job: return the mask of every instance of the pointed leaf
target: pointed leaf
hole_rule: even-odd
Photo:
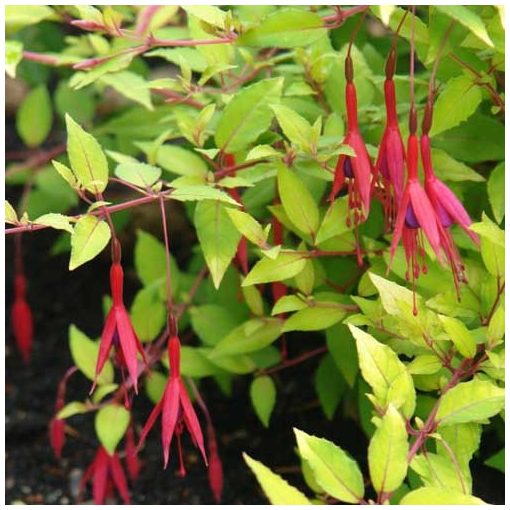
[[[275,259],[265,258],[258,261],[243,281],[242,286],[247,286],[262,283],[284,280],[295,276],[303,270],[307,259],[301,254],[288,252],[286,253],[280,253]]]
[[[433,487],[422,487],[408,493],[400,500],[399,505],[482,505],[487,504],[482,500],[476,497],[456,492],[449,489],[445,489]]]
[[[100,441],[109,454],[113,455],[118,444],[126,432],[130,419],[130,413],[125,407],[115,404],[111,404],[102,408],[96,413],[95,426],[96,433]]]
[[[120,178],[130,183],[143,188],[146,188],[151,186],[158,181],[161,175],[161,169],[158,167],[139,162],[135,163],[127,162],[118,165],[115,170],[115,175]]]
[[[73,270],[97,256],[106,246],[111,236],[111,232],[107,223],[91,215],[87,215],[80,218],[75,227],[71,237],[71,255],[69,265],[69,270]]]
[[[45,85],[40,85],[29,93],[22,102],[17,112],[16,119],[16,128],[18,133],[25,144],[29,147],[37,147],[46,139],[51,129],[53,117],[53,113],[50,95]]]
[[[272,378],[268,376],[259,376],[254,379],[250,387],[250,395],[252,403],[258,417],[266,428],[269,426],[270,417],[276,401],[276,389]]]
[[[64,230],[72,234],[75,233],[71,225],[68,217],[64,215],[56,213],[49,213],[43,215],[32,221],[36,224],[40,224],[45,225],[58,230]]]

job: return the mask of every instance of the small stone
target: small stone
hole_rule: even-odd
[[[11,477],[8,477],[5,482],[6,489],[10,490],[11,489],[15,486],[15,479]]]

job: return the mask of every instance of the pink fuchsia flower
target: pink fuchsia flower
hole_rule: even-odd
[[[87,482],[92,481],[92,493],[95,504],[102,505],[106,499],[112,496],[115,488],[125,504],[130,504],[130,498],[128,490],[127,482],[121,462],[117,454],[110,455],[103,446],[100,446],[93,461],[88,467],[82,477],[80,484],[80,497],[83,493]]]
[[[459,282],[467,282],[464,270],[464,266],[453,239],[449,228],[454,224],[458,224],[468,235],[477,246],[480,242],[478,236],[469,228],[472,223],[472,220],[462,204],[451,190],[441,181],[436,176],[433,169],[432,164],[430,141],[428,134],[422,134],[420,141],[420,146],[423,166],[425,174],[425,190],[440,222],[442,227],[441,238],[442,247],[448,258],[458,295],[460,292]]]
[[[204,441],[199,421],[194,410],[183,382],[180,375],[180,342],[177,336],[173,336],[168,342],[168,353],[170,369],[170,375],[162,397],[151,413],[142,431],[138,446],[140,448],[159,415],[162,414],[162,442],[164,458],[164,469],[168,465],[171,442],[175,432],[177,438],[181,476],[185,475],[180,436],[186,427],[195,445],[200,451],[207,466],[207,457],[205,452]]]
[[[349,211],[353,211],[354,225],[364,222],[369,214],[371,194],[372,164],[358,126],[356,89],[353,80],[352,58],[348,56],[345,63],[346,83],[345,92],[347,116],[347,132],[342,144],[349,145],[354,151],[356,156],[352,157],[344,154],[340,155],[336,165],[333,186],[328,200],[332,202],[347,181],[349,204]],[[346,222],[349,226],[351,221],[350,212]]]
[[[390,249],[390,259],[389,270],[399,242],[402,238],[407,264],[406,279],[411,280],[413,285],[413,313],[417,313],[415,294],[415,282],[421,271],[426,272],[424,244],[424,237],[426,238],[441,264],[445,262],[442,250],[442,240],[443,230],[433,206],[418,179],[418,171],[419,143],[416,134],[411,134],[408,139],[407,156],[408,179],[399,206],[394,232]]]
[[[386,70],[387,77],[384,84],[384,88],[386,111],[386,125],[375,166],[375,176],[374,183],[379,181],[379,192],[384,208],[386,223],[388,229],[393,226],[397,212],[398,205],[402,197],[404,182],[405,151],[398,123],[396,107],[395,85],[392,78],[393,74],[392,62],[394,62],[394,48],[388,59]]]
[[[11,320],[13,331],[17,346],[25,364],[29,364],[32,350],[33,332],[33,318],[31,309],[26,299],[26,282],[23,274],[19,272],[15,275],[14,286],[14,291],[15,297],[11,312]]]
[[[107,316],[101,338],[101,342],[96,367],[95,377],[91,392],[95,389],[97,378],[108,358],[112,345],[122,354],[117,357],[126,368],[133,382],[135,393],[137,393],[138,366],[137,353],[141,354],[143,360],[147,365],[147,361],[144,350],[136,335],[123,301],[123,269],[119,262],[113,262],[110,271],[110,276],[112,299],[112,306]]]

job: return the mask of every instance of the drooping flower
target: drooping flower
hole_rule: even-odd
[[[441,237],[441,242],[443,249],[447,256],[451,267],[458,294],[459,292],[459,282],[466,282],[463,264],[450,232],[450,227],[454,224],[458,224],[468,235],[477,246],[479,243],[479,237],[469,228],[472,223],[472,220],[462,204],[451,190],[443,182],[438,179],[433,170],[430,144],[430,140],[428,134],[423,134],[420,138],[420,145],[422,161],[425,175],[424,187],[427,195],[434,209],[443,229]]]
[[[372,164],[358,126],[356,89],[353,80],[353,66],[351,58],[348,54],[345,64],[345,70],[346,80],[345,93],[347,116],[347,132],[342,143],[350,146],[354,151],[356,156],[352,157],[344,154],[340,155],[336,165],[333,186],[328,201],[333,201],[346,182],[348,187],[348,198],[349,211],[346,224],[350,225],[352,221],[351,216],[352,211],[355,226],[367,220],[370,207],[371,191],[371,182],[373,170]]]
[[[223,489],[223,471],[221,459],[218,452],[215,432],[212,423],[210,420],[207,427],[208,447],[208,454],[209,458],[208,471],[209,484],[215,500],[218,505],[220,502]]]
[[[249,271],[248,260],[248,245],[247,240],[243,235],[238,244],[235,258],[242,272],[246,275]],[[234,155],[230,153],[224,153],[224,162],[227,167],[234,167],[236,164]],[[240,204],[242,205],[242,201],[241,196],[239,192],[236,188],[229,188],[228,191],[229,195]],[[232,172],[231,176],[235,176],[236,172]],[[244,205],[241,209],[244,210]]]
[[[65,421],[54,416],[50,422],[49,429],[50,441],[50,445],[53,451],[56,458],[60,459],[62,454],[62,450],[65,442]]]
[[[110,276],[112,299],[112,306],[107,316],[101,338],[101,342],[96,366],[95,377],[91,392],[93,391],[96,385],[98,375],[101,371],[108,358],[112,346],[114,345],[119,355],[117,358],[127,369],[129,375],[133,382],[135,393],[137,393],[138,365],[137,352],[141,354],[143,361],[147,364],[145,353],[132,325],[123,301],[123,269],[119,262],[113,261],[110,271]]]
[[[173,336],[168,343],[168,353],[170,369],[170,375],[160,402],[155,406],[143,428],[139,441],[138,448],[141,447],[159,415],[162,414],[162,441],[164,460],[164,469],[168,465],[171,443],[175,432],[177,438],[181,477],[185,475],[185,469],[182,455],[181,436],[185,426],[195,445],[200,451],[207,466],[207,457],[205,452],[204,441],[199,421],[180,375],[180,342],[177,336]]]
[[[402,197],[404,182],[405,151],[398,123],[396,104],[395,85],[393,79],[396,55],[395,48],[391,49],[386,66],[386,79],[384,83],[384,89],[386,112],[386,125],[375,166],[374,186],[377,182],[377,190],[383,204],[386,224],[388,231],[393,226],[397,212],[398,205]]]
[[[92,480],[92,493],[95,504],[101,505],[104,504],[105,500],[113,495],[113,489],[115,488],[125,504],[130,504],[130,499],[127,482],[121,462],[117,454],[110,455],[103,446],[99,446],[95,458],[85,471],[80,482],[80,498],[88,481]]]
[[[14,281],[14,291],[15,297],[11,312],[11,320],[13,331],[17,346],[25,364],[29,364],[32,350],[33,332],[33,318],[31,309],[26,299],[26,283],[25,278],[22,272],[17,272]]]
[[[390,249],[390,259],[389,270],[399,242],[402,238],[407,264],[406,279],[411,280],[413,288],[413,313],[417,313],[415,294],[415,282],[421,272],[426,273],[427,269],[425,261],[424,238],[426,238],[440,262],[444,263],[441,240],[442,232],[442,227],[438,219],[433,206],[418,179],[418,171],[419,143],[416,134],[412,133],[408,137],[407,156],[407,163],[408,175],[406,185],[400,202]]]

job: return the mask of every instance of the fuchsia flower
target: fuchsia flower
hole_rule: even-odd
[[[141,433],[138,448],[140,448],[159,415],[162,414],[162,442],[164,458],[164,469],[168,464],[171,441],[175,432],[177,438],[180,466],[180,476],[185,475],[180,436],[186,427],[194,443],[199,449],[207,466],[207,460],[201,427],[180,375],[180,342],[177,336],[173,336],[168,343],[168,353],[170,369],[170,375],[161,400],[152,411]]]
[[[138,393],[137,383],[138,375],[138,367],[137,352],[141,354],[143,360],[147,365],[147,362],[144,350],[136,335],[123,301],[123,271],[122,267],[118,261],[113,261],[110,271],[110,276],[112,299],[113,303],[106,319],[102,334],[100,348],[96,366],[95,378],[91,391],[92,392],[96,386],[97,378],[108,358],[112,345],[117,349],[119,363],[126,367],[129,374],[133,382],[135,393]]]
[[[82,477],[80,484],[80,495],[82,494],[88,481],[92,480],[92,491],[94,502],[99,505],[104,504],[105,500],[113,495],[113,489],[115,488],[125,504],[130,504],[130,498],[126,479],[122,465],[117,454],[110,455],[103,446],[99,446],[95,457],[93,461],[88,467]]]
[[[14,283],[14,289],[15,299],[11,311],[11,318],[13,331],[17,346],[25,364],[29,364],[32,350],[33,330],[33,319],[31,309],[26,299],[26,284],[24,276],[21,271],[16,273]]]
[[[65,421],[54,416],[50,422],[49,429],[50,440],[50,444],[56,458],[59,459],[61,458],[62,451],[65,441]],[[57,413],[58,411],[61,409],[57,409]]]
[[[392,48],[386,66],[386,79],[384,83],[384,88],[386,111],[386,125],[375,166],[375,174],[374,185],[377,179],[381,181],[379,189],[384,209],[387,229],[391,229],[394,223],[399,203],[402,197],[404,182],[405,151],[398,123],[396,108],[395,85],[393,79],[396,55],[395,48]]]
[[[348,156],[344,154],[340,155],[336,165],[333,186],[328,200],[332,202],[347,181],[349,201],[349,210],[353,211],[355,225],[364,222],[368,216],[371,196],[371,178],[373,171],[372,164],[358,126],[356,89],[353,80],[353,66],[351,57],[347,56],[345,64],[346,84],[345,90],[347,114],[347,132],[343,142],[354,150],[356,157]],[[351,224],[350,212],[346,223]]]
[[[126,464],[129,477],[132,481],[137,480],[140,470],[140,462],[138,458],[138,450],[136,449],[135,440],[134,427],[130,425],[126,433],[125,451],[126,453]]]
[[[212,423],[210,419],[207,427],[208,447],[209,460],[208,471],[209,484],[215,500],[219,505],[223,489],[223,471],[221,459],[218,453],[217,443],[216,441],[215,432]]]
[[[413,313],[417,313],[415,297],[415,281],[420,275],[420,258],[422,263],[421,272],[426,273],[424,242],[425,236],[440,262],[444,264],[444,257],[442,252],[441,235],[442,228],[433,206],[418,179],[418,171],[419,143],[416,134],[412,133],[408,137],[407,158],[408,178],[399,207],[394,232],[390,249],[390,258],[389,271],[396,249],[401,238],[403,242],[408,268],[405,279],[412,280],[414,301],[413,306]]]
[[[432,165],[430,142],[428,134],[422,134],[420,141],[420,145],[422,161],[425,174],[425,179],[424,184],[426,193],[433,207],[442,227],[440,230],[441,236],[441,243],[443,250],[446,254],[451,267],[457,292],[459,293],[459,282],[465,282],[464,266],[450,232],[449,227],[456,222],[469,236],[477,246],[479,243],[479,237],[468,228],[473,222],[462,204],[448,187],[436,177]]]

